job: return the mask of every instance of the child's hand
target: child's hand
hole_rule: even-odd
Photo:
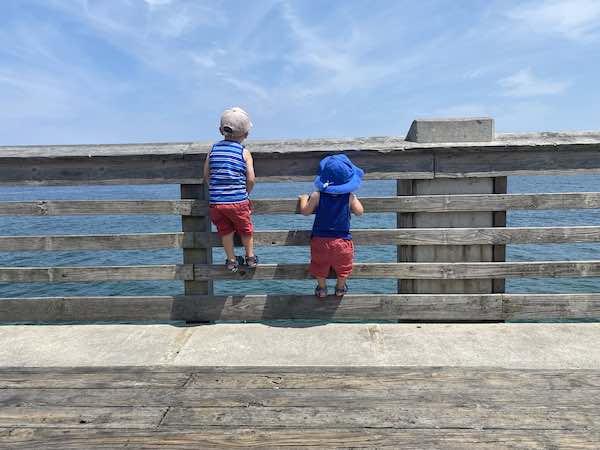
[[[298,196],[299,200],[302,201],[308,201],[309,197],[307,194],[302,194]]]

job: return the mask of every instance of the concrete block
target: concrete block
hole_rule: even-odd
[[[406,137],[407,141],[423,143],[464,142],[481,142],[492,141],[495,136],[495,126],[493,118],[450,118],[446,119],[420,119],[414,120]]]

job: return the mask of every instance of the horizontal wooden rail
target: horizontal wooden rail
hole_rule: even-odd
[[[351,231],[356,245],[455,245],[488,244],[571,243],[600,242],[600,227],[592,226],[582,227],[523,227],[505,228],[499,227],[485,228],[359,229]],[[177,248],[222,247],[222,241],[216,233],[198,232],[154,233],[103,235],[8,236],[0,236],[0,251],[44,251],[87,250],[115,250]],[[264,230],[254,232],[254,242],[256,246],[307,246],[310,242],[311,230],[294,230],[290,231]],[[237,244],[242,245],[238,238]]]
[[[422,320],[441,321],[464,320],[468,321],[499,320],[600,319],[600,293],[587,294],[413,294],[409,295],[385,294],[348,294],[341,301],[333,296],[322,300],[308,295],[189,296],[87,297],[0,298],[0,322],[107,321],[158,321],[181,320],[194,321],[217,320],[248,320],[253,321],[287,319],[354,320]]]
[[[0,236],[0,251],[62,251],[85,250],[118,250],[176,248],[182,248],[193,247],[194,233],[150,233],[103,235],[64,235],[42,236]]]
[[[80,200],[54,201],[50,201],[0,202],[0,215],[13,216],[40,216],[87,215],[192,215],[194,211],[194,201],[190,200],[167,201],[135,200]],[[200,205],[206,212],[207,205]]]
[[[71,282],[94,281],[119,281],[142,280],[193,280],[193,265],[151,265],[139,266],[113,266],[89,267],[0,267],[0,282]]]
[[[253,151],[258,180],[275,181],[305,180],[315,176],[320,159],[334,152],[344,152],[358,165],[364,169],[368,179],[408,179],[480,177],[540,174],[562,174],[591,173],[600,171],[600,132],[581,133],[538,133],[498,135],[494,141],[470,143],[441,143],[427,144],[408,142],[401,137],[385,137],[342,139],[320,139],[248,142],[248,148]],[[0,185],[25,184],[34,185],[167,183],[184,184],[200,183],[203,164],[211,143],[161,143],[110,145],[38,146],[0,147]]]
[[[600,192],[577,192],[574,193],[518,194],[472,194],[432,195],[389,197],[366,197],[361,199],[367,213],[375,212],[379,213],[384,212],[459,212],[482,211],[529,210],[574,209],[589,209],[600,208]],[[254,214],[286,214],[297,213],[297,199],[264,199],[252,201]],[[199,210],[202,205],[198,205]]]
[[[467,279],[500,278],[547,277],[600,277],[600,261],[548,261],[546,262],[484,262],[462,263],[355,263],[352,278],[381,279]],[[236,273],[229,272],[221,265],[194,265],[195,280],[266,280],[307,279],[311,278],[307,264],[261,264],[255,269],[248,269],[242,268]]]
[[[571,193],[521,194],[468,194],[389,197],[369,197],[361,198],[367,213],[396,212],[458,212],[481,211],[575,209],[593,209],[600,208],[600,192],[576,192]],[[0,215],[13,216],[104,215],[206,215],[208,211],[208,203],[204,201],[184,200],[162,201],[139,200],[125,201],[42,201],[20,202],[0,202]],[[259,199],[252,201],[254,214],[298,214],[298,199]]]
[[[154,280],[271,280],[310,279],[308,264],[260,264],[255,270],[242,267],[238,273],[228,272],[223,265],[199,265],[184,264],[178,265],[71,267],[0,267],[0,282],[56,282]],[[600,261],[549,261],[545,262],[485,262],[463,263],[358,263],[354,265],[353,278],[382,279],[469,279],[492,278],[553,277],[600,277]]]
[[[365,246],[386,245],[454,245],[493,244],[566,243],[600,242],[600,227],[592,226],[582,227],[522,227],[506,228],[502,227],[480,228],[416,228],[394,229],[358,229],[352,230],[353,241],[357,245]],[[256,231],[254,235],[254,242],[256,246],[309,246],[311,231],[307,230],[280,231],[276,230]],[[209,245],[213,247],[218,247],[222,246],[221,240],[216,233],[196,233],[193,237],[196,246]],[[186,236],[183,242],[190,242],[191,238]],[[236,243],[241,246],[241,240]]]

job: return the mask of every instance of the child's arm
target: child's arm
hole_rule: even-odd
[[[350,194],[350,206],[351,210],[355,215],[360,216],[364,213],[364,208],[362,204],[359,200],[354,194]]]
[[[299,205],[301,214],[307,216],[313,214],[315,210],[318,205],[320,196],[318,192],[313,192],[310,196],[303,194],[299,196]]]
[[[246,189],[249,195],[253,189],[255,185],[255,175],[253,163],[253,159],[251,153],[246,149],[244,149],[243,156],[246,163],[247,168],[246,177]]]
[[[204,165],[203,174],[204,179],[204,183],[207,187],[209,185],[210,175],[209,153],[208,155],[207,153]]]

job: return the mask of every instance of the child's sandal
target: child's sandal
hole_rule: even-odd
[[[316,286],[315,291],[315,296],[318,298],[323,298],[327,297],[327,287],[322,288],[318,286]]]
[[[343,288],[337,288],[336,286],[335,292],[335,296],[338,297],[342,297],[348,292],[348,288],[346,284],[345,284]]]
[[[239,269],[239,264],[237,256],[234,260],[232,260],[226,259],[225,264],[226,268],[229,272],[236,273],[237,273]]]
[[[258,264],[258,258],[255,254],[255,256],[246,256],[245,259],[245,265],[250,268],[256,268]]]

